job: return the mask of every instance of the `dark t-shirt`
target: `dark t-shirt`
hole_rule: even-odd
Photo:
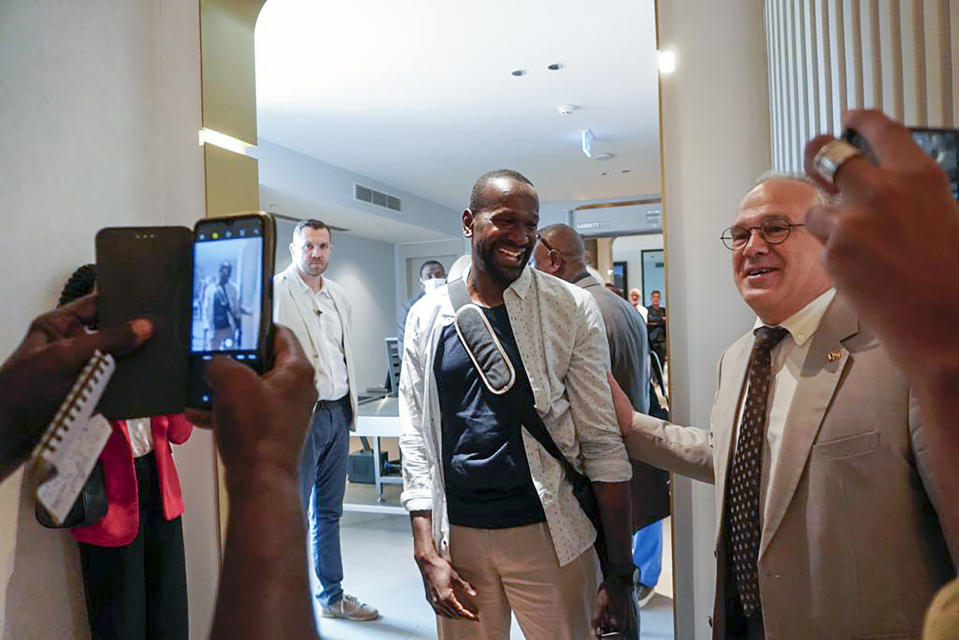
[[[531,478],[521,434],[521,422],[510,410],[506,398],[491,393],[485,386],[460,341],[454,326],[444,328],[437,350],[434,367],[442,417],[442,449],[449,520],[451,524],[476,528],[497,529],[531,524],[545,521],[545,515]],[[515,384],[529,385],[523,370],[505,305],[484,310],[520,378]]]
[[[231,325],[227,314],[229,313],[229,302],[227,294],[223,287],[219,286],[215,292],[213,302],[213,325],[215,329],[220,329],[229,328]]]

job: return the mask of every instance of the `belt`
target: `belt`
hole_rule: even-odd
[[[343,404],[349,404],[350,402],[349,392],[341,398],[334,400],[318,400],[315,406],[316,409],[324,409]]]

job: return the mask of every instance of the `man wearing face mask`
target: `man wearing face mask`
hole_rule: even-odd
[[[511,612],[529,640],[580,640],[595,632],[635,630],[630,594],[632,578],[629,537],[629,482],[631,469],[617,430],[605,375],[609,352],[599,308],[589,293],[569,283],[526,267],[536,242],[539,202],[530,180],[512,170],[488,172],[476,182],[462,220],[463,234],[471,240],[471,262],[461,279],[425,295],[409,312],[399,395],[404,482],[403,503],[411,515],[415,559],[422,574],[427,597],[436,613],[440,639],[508,638]],[[458,336],[450,290],[455,286],[478,307],[515,375],[514,388],[499,394],[488,388]],[[512,399],[535,411],[561,454],[588,478],[598,504],[607,550],[606,580],[601,583],[594,543],[597,532],[574,495],[561,465],[529,431],[534,418],[523,419]]]
[[[425,294],[444,285],[446,281],[446,272],[444,267],[438,260],[428,260],[421,265],[419,273],[419,282],[423,290],[406,301],[399,309],[397,315],[397,328],[398,348],[402,359],[406,320],[410,310]]]

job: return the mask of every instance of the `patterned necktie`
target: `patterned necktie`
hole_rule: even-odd
[[[731,471],[726,503],[727,549],[733,578],[744,614],[749,618],[759,607],[759,589],[757,564],[760,535],[759,500],[763,441],[765,434],[767,400],[771,375],[771,351],[789,332],[784,328],[763,326],[758,329],[749,362],[747,393]]]

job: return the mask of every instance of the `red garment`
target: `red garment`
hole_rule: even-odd
[[[72,528],[69,533],[78,541],[99,546],[110,547],[126,546],[134,540],[139,528],[139,510],[137,482],[128,429],[125,420],[112,421],[113,432],[99,458],[103,462],[108,508],[105,518],[92,525]],[[179,480],[174,464],[170,443],[182,444],[191,436],[193,426],[182,414],[151,417],[153,452],[155,456],[164,516],[169,522],[183,513],[184,507]]]

